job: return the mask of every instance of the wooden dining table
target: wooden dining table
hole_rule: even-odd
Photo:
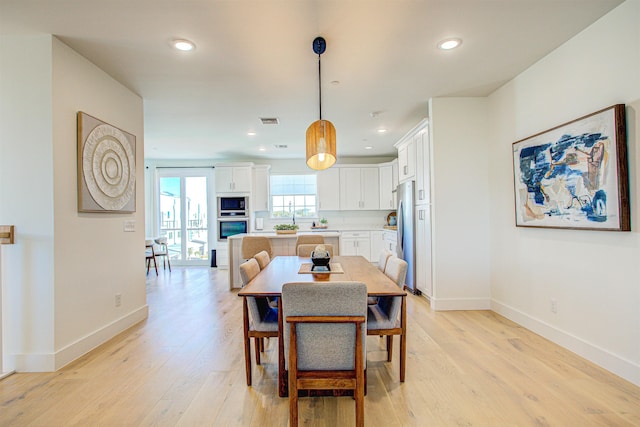
[[[335,272],[301,273],[301,265],[312,263],[310,258],[294,256],[277,256],[252,280],[239,291],[238,295],[244,297],[243,310],[243,316],[246,328],[249,320],[246,297],[278,297],[278,328],[279,332],[278,347],[278,387],[280,396],[285,398],[288,394],[288,382],[284,356],[282,303],[281,299],[282,287],[285,283],[298,282],[330,282],[353,281],[362,282],[366,284],[369,297],[388,297],[397,296],[402,298],[400,317],[400,321],[402,332],[400,336],[400,382],[405,381],[406,348],[406,292],[374,265],[361,256],[334,256],[331,260],[331,265],[336,265]]]

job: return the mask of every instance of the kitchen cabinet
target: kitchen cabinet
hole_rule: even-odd
[[[317,172],[317,184],[318,206],[319,210],[327,211],[334,210],[340,210],[340,170],[336,167]]]
[[[378,167],[346,167],[340,168],[340,210],[376,210],[380,208],[379,180]]]
[[[394,169],[393,165],[391,163],[387,164],[379,165],[379,185],[380,195],[379,208],[383,210],[388,209],[392,210],[396,209],[395,202],[395,191],[397,184],[396,182],[394,186],[394,181],[393,177]]]
[[[270,180],[269,174],[270,166],[268,165],[253,166],[253,182],[251,196],[249,203],[251,211],[269,211],[269,198],[270,192],[269,188]]]
[[[415,204],[426,204],[430,202],[430,152],[429,135],[428,130],[425,125],[414,138],[416,146],[416,158],[415,189]]]
[[[416,225],[416,241],[415,284],[416,288],[428,297],[432,297],[432,276],[431,235],[430,206],[425,204],[416,206],[416,217],[415,221]]]
[[[215,166],[215,187],[217,193],[250,193],[252,180],[252,170],[251,166]]]
[[[392,254],[397,255],[397,230],[385,230],[383,231],[384,239],[384,248],[390,251]]]
[[[370,232],[370,262],[377,262],[381,253],[385,249],[384,232],[381,230],[375,230]]]
[[[364,257],[371,262],[371,239],[369,231],[357,231],[355,232],[342,232],[340,240],[340,255],[359,255]]]
[[[399,182],[405,182],[414,179],[416,166],[416,146],[412,136],[407,139],[398,143],[397,147],[398,151],[398,170]]]

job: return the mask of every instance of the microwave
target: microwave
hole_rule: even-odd
[[[226,241],[228,237],[238,234],[247,233],[248,231],[248,221],[250,221],[247,218],[243,219],[218,219],[218,241]]]
[[[231,216],[244,217],[248,216],[248,197],[238,196],[227,196],[225,197],[218,197],[218,217],[222,218]]]

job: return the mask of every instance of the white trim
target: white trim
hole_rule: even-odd
[[[120,318],[100,329],[59,350],[55,353],[43,354],[31,354],[13,355],[17,372],[50,372],[55,371],[61,368],[108,341],[120,333],[140,322],[144,320],[148,317],[148,305],[145,305],[134,311]]]
[[[15,373],[15,371],[8,371],[10,372],[1,373],[0,376],[0,380],[1,380]]]
[[[491,300],[491,309],[497,313],[542,336],[547,339],[565,348],[636,385],[640,386],[640,365],[629,360],[623,358],[601,347],[595,345],[543,321],[533,317],[515,308],[494,299]]]
[[[431,304],[431,308],[436,311],[470,310],[487,310],[491,309],[491,300],[488,298],[444,298],[430,297]]]

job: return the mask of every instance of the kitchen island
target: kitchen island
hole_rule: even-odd
[[[294,234],[276,234],[275,232],[265,233],[248,233],[233,235],[228,238],[229,274],[229,283],[230,289],[242,287],[242,281],[239,272],[239,266],[244,260],[241,253],[242,239],[246,236],[258,236],[270,238],[273,250],[273,257],[285,255],[297,255],[295,250],[297,237],[300,235],[322,235],[326,244],[332,244],[334,248],[334,255],[339,255],[340,249],[340,232],[334,231],[300,231]]]

